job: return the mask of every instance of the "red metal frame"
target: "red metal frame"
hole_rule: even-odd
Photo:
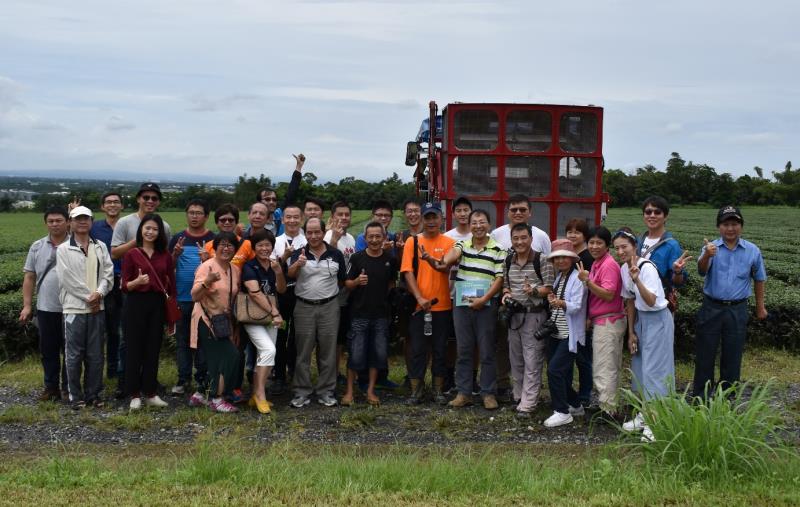
[[[431,101],[429,105],[430,113],[430,124],[428,164],[428,176],[429,200],[434,201],[441,200],[449,212],[451,202],[458,196],[454,190],[453,163],[456,156],[491,156],[497,159],[497,187],[495,192],[489,196],[466,195],[475,202],[494,203],[498,226],[505,223],[506,205],[509,195],[518,191],[508,192],[505,186],[506,158],[511,157],[535,156],[549,158],[551,172],[550,193],[544,197],[534,197],[530,201],[548,204],[550,211],[549,233],[552,238],[557,236],[558,206],[563,203],[585,203],[594,205],[594,222],[600,224],[602,204],[608,202],[608,195],[602,192],[603,157],[602,152],[603,130],[603,111],[602,107],[534,104],[448,104],[443,111],[443,131],[448,139],[436,138],[436,103]],[[551,143],[549,149],[541,152],[513,151],[506,146],[506,120],[508,113],[513,111],[545,111],[551,114]],[[498,118],[498,140],[496,148],[491,150],[466,150],[457,148],[454,141],[455,130],[453,126],[456,113],[466,111],[484,110],[496,113]],[[597,117],[597,145],[594,153],[576,153],[562,150],[559,143],[560,122],[562,114],[568,112],[591,113]],[[598,167],[595,184],[595,195],[588,197],[561,196],[559,192],[559,162],[564,157],[594,158]],[[447,227],[452,227],[452,213],[446,212]],[[442,171],[447,171],[446,188],[442,188]],[[441,142],[441,149],[434,149],[437,141]],[[443,168],[441,164],[443,159],[447,161],[447,167]]]

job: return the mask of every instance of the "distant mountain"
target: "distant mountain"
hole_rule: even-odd
[[[179,183],[196,185],[205,183],[216,184],[235,184],[238,176],[232,178],[230,174],[222,174],[218,176],[208,175],[190,175],[179,173],[146,173],[119,171],[94,171],[90,170],[77,172],[66,172],[62,170],[40,170],[30,171],[26,170],[14,171],[6,171],[0,170],[0,176],[4,176],[24,178],[47,178],[68,180],[72,181],[83,180],[118,181],[122,183],[129,182],[153,181],[161,183]]]

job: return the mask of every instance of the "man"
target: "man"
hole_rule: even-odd
[[[294,202],[295,197],[300,185],[302,177],[302,168],[305,162],[306,158],[302,153],[298,155],[293,155],[296,161],[296,166],[287,189],[287,193],[282,206],[278,207],[278,199],[275,190],[271,188],[264,188],[258,192],[255,202],[260,202],[266,205],[268,213],[264,227],[272,232],[277,236],[283,233],[282,216],[282,209],[289,203]],[[249,230],[246,230],[244,236],[249,238]]]
[[[492,238],[506,250],[512,250],[512,245],[510,231],[512,226],[518,223],[529,223],[532,216],[531,205],[527,196],[520,194],[510,196],[508,204],[508,223],[493,230],[491,234]],[[532,236],[532,247],[534,251],[539,251],[545,258],[550,252],[551,244],[550,239],[547,233],[535,226],[531,226]]]
[[[136,246],[136,234],[142,218],[149,213],[156,213],[162,197],[159,185],[150,181],[142,184],[136,195],[136,199],[138,206],[137,212],[119,219],[115,226],[111,242],[111,259],[122,259],[127,252]],[[126,354],[126,338],[123,333],[120,337],[118,352],[119,363],[118,374],[119,381],[117,388],[116,395],[119,399],[124,396],[125,392],[124,386]],[[170,225],[164,220],[165,233],[170,239]],[[126,296],[123,295],[123,303]]]
[[[118,352],[121,330],[122,294],[120,286],[121,259],[112,260],[114,268],[114,286],[104,299],[104,310],[106,325],[106,349],[107,375],[109,379],[116,378],[120,367],[118,360]],[[110,254],[113,234],[114,229],[119,219],[123,208],[122,195],[117,191],[108,191],[101,196],[101,209],[105,214],[105,220],[93,221],[90,236],[94,239],[103,242]]]
[[[93,218],[92,212],[84,206],[77,206],[70,213],[71,237],[57,247],[57,261],[56,270],[60,287],[59,297],[64,317],[65,355],[70,405],[77,410],[87,405],[103,407],[100,393],[103,387],[103,348],[105,323],[104,308],[104,297],[113,289],[114,279],[112,261],[105,244],[90,237]],[[84,382],[83,389],[80,382],[83,376]]]
[[[531,205],[527,196],[520,194],[510,196],[508,204],[508,223],[495,229],[491,234],[492,238],[505,249],[511,251],[512,245],[510,230],[513,226],[519,223],[528,224],[532,216]],[[509,375],[510,371],[507,331],[504,323],[498,322],[496,333],[497,337],[497,353],[498,397],[502,400],[507,401],[510,393]],[[532,249],[540,253],[542,257],[546,257],[551,252],[551,243],[548,234],[535,226],[531,226],[532,244]]]
[[[317,218],[322,219],[323,214],[324,204],[321,200],[313,197],[307,197],[304,202],[303,212],[303,216],[306,221],[311,218]]]
[[[367,249],[353,255],[345,284],[352,294],[348,367],[347,388],[341,402],[344,407],[353,404],[353,385],[358,372],[368,368],[367,402],[371,405],[381,404],[375,392],[379,369],[388,369],[389,314],[390,310],[387,297],[390,289],[394,287],[397,274],[397,259],[382,248],[387,233],[379,222],[370,222],[365,229]]]
[[[249,225],[246,231],[241,236],[242,238],[247,239],[256,232],[262,229],[266,228],[267,220],[269,214],[267,205],[261,202],[256,202],[251,205],[248,214],[248,219]]]
[[[44,375],[44,389],[39,397],[39,401],[56,400],[68,397],[66,370],[62,356],[64,348],[64,333],[62,307],[59,296],[60,286],[56,270],[57,256],[57,247],[67,240],[68,218],[67,210],[60,206],[47,208],[44,214],[44,221],[48,230],[48,235],[36,241],[31,245],[23,268],[24,274],[22,289],[23,299],[23,306],[18,319],[23,323],[31,322],[33,315],[33,295],[37,294],[36,309],[36,324],[39,334],[39,344]]]
[[[433,258],[438,269],[449,275],[451,266],[458,264],[456,280],[456,295],[454,299],[453,318],[457,343],[456,384],[458,392],[457,397],[448,404],[452,407],[458,408],[470,405],[473,388],[473,361],[475,349],[479,351],[481,366],[479,384],[484,407],[488,410],[497,409],[496,386],[495,330],[497,303],[494,297],[503,287],[503,267],[506,253],[489,235],[490,225],[488,212],[478,209],[470,213],[471,239],[457,242],[440,263]]]
[[[207,368],[203,348],[191,349],[189,345],[191,316],[194,306],[191,294],[196,270],[201,265],[201,254],[206,244],[212,244],[215,236],[205,225],[210,211],[207,202],[201,199],[191,199],[185,207],[187,228],[171,238],[168,248],[173,258],[173,263],[176,267],[175,278],[177,302],[181,311],[181,320],[177,323],[175,336],[176,342],[176,356],[178,375],[178,380],[171,390],[171,394],[179,396],[187,393],[191,383],[193,363],[195,370],[195,378],[198,393],[203,393],[206,389]]]
[[[669,204],[665,199],[659,196],[650,196],[642,203],[643,219],[644,223],[648,230],[638,239],[637,256],[651,260],[657,269],[668,301],[670,310],[675,313],[677,304],[677,288],[683,286],[686,282],[687,273],[680,267],[676,267],[683,254],[681,246],[671,233],[666,230],[666,222],[669,212]]]
[[[331,217],[329,228],[324,237],[324,241],[337,249],[343,254],[347,271],[350,269],[350,258],[355,252],[355,238],[347,230],[351,222],[351,207],[344,201],[338,201],[331,207]],[[337,339],[337,380],[338,376],[338,368],[341,363],[344,348],[347,344],[347,335],[350,327],[350,323],[348,307],[349,291],[347,287],[343,287],[340,291],[338,299],[340,307],[340,314],[339,329]]]
[[[509,309],[512,300],[521,305],[521,309],[512,313],[509,322],[508,332],[509,354],[513,383],[513,398],[518,401],[516,409],[518,418],[529,418],[537,404],[542,381],[543,366],[546,355],[546,341],[534,338],[535,333],[547,318],[547,295],[551,293],[554,280],[554,269],[552,263],[548,262],[532,248],[532,237],[529,225],[520,223],[512,226],[511,233],[513,251],[505,261],[505,273],[502,303]]]
[[[387,237],[384,243],[384,250],[393,250],[395,246],[395,234],[388,231],[392,221],[393,215],[393,209],[391,203],[385,200],[377,200],[373,203],[371,220],[381,223],[387,232]],[[356,237],[356,252],[365,250],[367,246],[363,232]]]
[[[751,278],[754,282],[756,314],[757,319],[766,320],[765,293],[766,270],[761,253],[757,246],[741,237],[743,226],[742,212],[734,206],[724,206],[718,211],[716,223],[721,237],[710,242],[706,239],[698,261],[698,273],[705,278],[703,303],[698,313],[694,383],[694,395],[705,399],[714,387],[714,371],[716,354],[721,342],[719,387],[724,389],[739,381],[748,317],[748,300],[751,290]]]
[[[293,253],[288,271],[289,277],[296,280],[295,293],[297,301],[294,310],[297,354],[293,383],[294,397],[291,402],[291,407],[300,408],[309,404],[311,392],[316,392],[317,402],[330,408],[338,403],[334,395],[336,383],[336,339],[339,317],[339,305],[337,297],[346,275],[344,257],[340,252],[323,241],[325,225],[319,218],[311,218],[306,222],[304,229],[307,245]],[[312,353],[316,346],[319,371],[316,388],[312,388],[310,365]]]
[[[445,401],[443,393],[444,377],[446,373],[444,357],[452,305],[449,295],[448,273],[438,272],[429,262],[424,262],[421,257],[426,253],[436,259],[441,259],[454,243],[453,239],[441,234],[442,212],[438,204],[426,203],[422,209],[423,222],[424,226],[423,233],[405,242],[401,271],[405,279],[409,291],[414,297],[417,303],[417,310],[410,319],[409,330],[412,357],[409,373],[411,394],[407,402],[411,404],[421,403],[423,398],[424,380],[429,349],[433,350],[431,368],[433,376],[435,400],[440,403]]]
[[[453,203],[451,209],[457,226],[444,233],[447,236],[452,238],[456,241],[463,241],[471,239],[472,233],[470,228],[469,217],[472,210],[472,203],[466,196],[460,196]],[[446,356],[447,375],[445,383],[445,391],[451,394],[455,387],[455,367],[457,352],[457,346],[455,334],[455,327],[451,325],[451,331],[448,338]],[[479,363],[479,354],[476,352],[473,362],[473,394],[478,394],[480,390],[477,380],[478,367]],[[450,274],[450,286],[451,300],[455,295],[455,285],[456,275],[458,271],[458,265],[454,264],[451,269]]]
[[[295,339],[295,328],[293,318],[295,303],[295,280],[287,280],[287,290],[282,294],[278,294],[279,309],[283,320],[286,324],[278,333],[275,363],[269,390],[271,394],[277,396],[284,393],[287,385],[287,375],[293,378],[296,354]],[[276,238],[275,247],[273,251],[273,257],[281,262],[284,267],[295,251],[299,251],[306,246],[306,239],[301,228],[302,213],[300,208],[293,203],[284,207],[283,217],[284,233]]]
[[[113,259],[122,259],[127,252],[136,246],[136,233],[142,218],[149,213],[156,213],[162,197],[163,197],[158,184],[151,182],[146,182],[141,185],[139,190],[136,195],[136,199],[138,207],[137,212],[119,219],[114,228],[114,232],[111,243],[111,255]],[[172,235],[169,224],[164,220],[165,232],[168,238]]]

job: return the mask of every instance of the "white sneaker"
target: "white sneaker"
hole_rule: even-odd
[[[623,431],[627,432],[642,431],[645,427],[643,415],[640,411],[632,420],[627,421],[623,423],[622,427]]]
[[[558,412],[554,412],[548,419],[544,421],[544,426],[548,428],[552,428],[572,423],[574,418],[568,413],[566,414]]]
[[[644,424],[642,434],[641,441],[647,443],[651,443],[655,441],[655,438],[653,433],[649,426],[645,425]]]
[[[157,395],[154,396],[145,398],[144,403],[148,406],[161,408],[170,406]]]
[[[171,392],[172,395],[181,395],[185,394],[185,388],[183,384],[176,384],[176,385],[172,387]]]
[[[569,414],[573,416],[574,417],[581,417],[585,416],[585,410],[583,406],[584,405],[579,405],[576,407],[569,406],[568,408]]]
[[[132,398],[129,405],[130,410],[138,410],[142,408],[142,402],[141,398],[135,397],[137,398]]]

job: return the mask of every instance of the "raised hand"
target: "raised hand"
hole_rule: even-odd
[[[680,257],[673,263],[673,273],[677,275],[678,274],[682,273],[685,268],[686,263],[694,257],[688,255],[688,251],[684,251]]]
[[[576,266],[578,270],[578,277],[581,282],[585,282],[588,281],[589,277],[589,271],[584,269],[584,267],[582,261],[578,261],[576,265]]]
[[[384,251],[388,251],[393,249],[395,245],[395,242],[388,239],[388,238],[384,241],[383,245],[383,249]]]
[[[138,286],[145,285],[149,283],[149,275],[143,273],[141,268],[139,268],[138,271],[138,276],[134,279],[132,281],[134,284],[134,286]]]
[[[305,254],[305,248],[302,248],[299,256],[296,262],[297,263],[299,267],[301,267],[305,266],[307,262],[307,258]]]
[[[402,250],[404,247],[405,242],[403,236],[402,232],[397,232],[395,236],[395,244],[397,248]]]
[[[276,275],[278,274],[282,274],[282,271],[281,264],[277,259],[271,258],[270,261],[270,266],[272,270]]]
[[[212,284],[221,279],[221,275],[219,273],[212,271],[210,271],[206,277],[203,283],[206,287],[210,287]]]
[[[77,196],[73,196],[72,202],[68,203],[68,212],[70,212],[75,208],[81,205],[81,199]]]
[[[293,154],[292,156],[295,158],[296,162],[296,166],[295,170],[297,171],[301,171],[306,159],[305,155],[301,153],[298,155]]]
[[[368,276],[366,273],[365,269],[362,269],[361,272],[357,278],[359,286],[364,286],[368,284]]]
[[[706,238],[704,238],[704,246],[706,254],[710,257],[716,256],[717,252],[717,246]]]
[[[178,256],[179,258],[183,251],[184,240],[185,242],[185,236],[181,236],[176,242],[173,252],[173,256],[177,258]]]
[[[639,277],[640,271],[638,264],[638,258],[636,255],[632,255],[629,262],[629,273],[633,282],[637,282]]]
[[[523,285],[523,292],[530,296],[533,292],[534,290],[531,284],[528,276],[525,276],[524,282]]]

